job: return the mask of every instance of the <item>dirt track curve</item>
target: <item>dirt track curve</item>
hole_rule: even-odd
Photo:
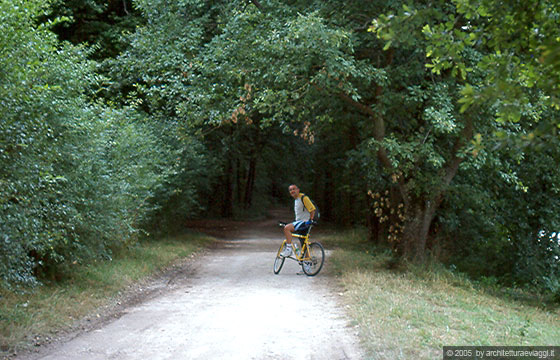
[[[182,268],[146,287],[148,296],[121,309],[97,326],[40,349],[37,353],[24,355],[16,359],[70,360],[79,359],[199,359],[203,360],[214,359],[363,359],[354,328],[350,327],[338,300],[339,295],[333,286],[334,280],[325,275],[325,268],[316,278],[296,274],[302,269],[293,261],[286,261],[279,276],[272,273],[273,260],[281,238],[281,229],[274,227],[275,219],[257,223],[221,222],[201,222],[190,224],[219,238],[219,246],[203,256],[185,263]]]

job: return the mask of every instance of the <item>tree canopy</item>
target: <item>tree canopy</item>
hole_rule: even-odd
[[[508,285],[520,284],[558,295],[560,289],[558,197],[558,127],[560,64],[559,6],[552,1],[502,3],[497,1],[327,1],[300,0],[224,1],[164,0],[42,2],[29,0],[1,1],[2,121],[0,131],[2,267],[0,273],[5,284],[32,281],[43,272],[57,272],[69,263],[110,256],[112,250],[137,240],[139,234],[171,230],[185,219],[197,216],[236,216],[250,212],[261,213],[272,204],[287,203],[286,186],[295,182],[319,204],[323,218],[343,224],[367,225],[372,242],[391,248],[398,259],[422,262],[431,257],[478,277],[496,277]]]

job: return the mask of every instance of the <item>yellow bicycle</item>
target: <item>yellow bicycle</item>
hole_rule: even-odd
[[[287,258],[297,261],[302,267],[304,273],[309,276],[314,276],[319,273],[323,266],[325,255],[323,246],[318,242],[310,242],[309,240],[311,229],[317,222],[313,222],[306,231],[292,233],[292,238],[296,238],[299,239],[301,245],[299,255],[291,242],[292,244],[292,255],[288,257],[285,257],[281,255],[284,248],[287,244],[286,240],[284,240],[277,253],[274,263],[274,273],[279,274],[286,258]],[[277,224],[281,227],[283,227],[288,223],[280,222]]]

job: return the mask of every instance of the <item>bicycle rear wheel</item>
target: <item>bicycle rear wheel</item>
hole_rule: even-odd
[[[274,262],[274,266],[273,271],[274,269],[274,274],[279,274],[279,273],[281,270],[285,260],[285,257],[284,257],[280,255],[284,247],[285,241],[280,247],[278,251]]]
[[[318,274],[323,267],[324,259],[325,255],[323,246],[319,243],[315,242],[310,244],[306,252],[307,252],[305,259],[302,263],[302,268],[305,274],[309,276],[314,276]]]

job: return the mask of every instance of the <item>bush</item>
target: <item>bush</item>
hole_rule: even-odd
[[[84,47],[60,44],[46,26],[37,26],[34,19],[44,11],[40,1],[2,0],[0,4],[0,66],[3,70],[0,75],[0,178],[0,281],[2,285],[35,283],[38,275],[56,276],[60,265],[96,258],[110,258],[112,249],[134,241],[139,228],[155,205],[149,201],[169,173],[168,168],[177,161],[161,144],[157,134],[144,116],[129,108],[115,109],[89,99],[99,80],[95,74],[95,63],[86,59],[88,54]]]

